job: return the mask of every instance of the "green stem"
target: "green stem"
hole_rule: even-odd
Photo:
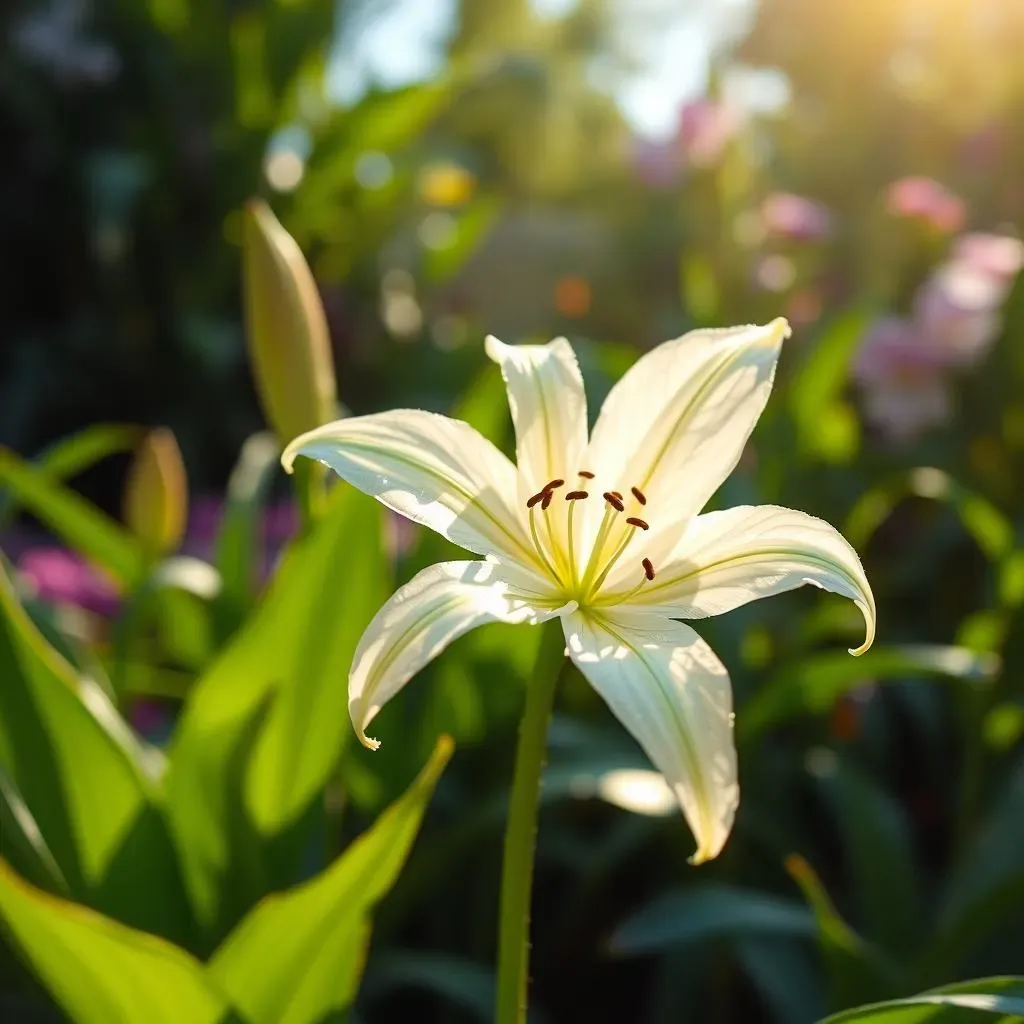
[[[557,682],[564,664],[565,643],[560,621],[556,619],[545,625],[532,679],[527,683],[525,705],[520,724],[515,766],[505,835],[500,907],[497,995],[495,1024],[523,1024],[526,1018],[529,951],[529,923],[541,774],[546,756],[547,731]]]

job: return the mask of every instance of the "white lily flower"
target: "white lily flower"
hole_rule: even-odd
[[[780,318],[767,325],[694,331],[644,354],[611,391],[589,439],[584,385],[572,348],[563,337],[544,345],[508,346],[488,336],[486,353],[502,367],[515,428],[518,467],[465,422],[418,410],[398,410],[333,422],[297,437],[281,456],[287,470],[299,454],[324,462],[351,484],[485,559],[439,563],[424,569],[389,600],[367,628],[355,655],[349,682],[349,707],[355,730],[365,746],[378,747],[364,732],[381,707],[423,666],[468,629],[492,621],[535,623],[561,616],[569,656],[643,748],[670,785],[698,841],[695,864],[718,855],[728,836],[739,800],[728,672],[706,643],[680,618],[702,618],[809,583],[852,599],[863,612],[868,635],[856,655],[870,647],[875,627],[874,599],[855,550],[829,524],[798,511],[772,506],[741,507],[701,515],[700,511],[734,467],[769,395],[787,322]]]

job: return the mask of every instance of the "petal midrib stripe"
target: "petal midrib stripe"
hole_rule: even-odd
[[[345,441],[346,447],[356,451],[365,452],[392,459],[414,470],[425,474],[453,490],[471,506],[477,510],[491,522],[521,553],[526,555],[535,566],[539,564],[533,551],[519,538],[508,529],[507,525],[497,517],[466,488],[454,479],[431,467],[394,451],[357,441]]]
[[[814,565],[843,577],[862,595],[863,590],[854,577],[838,564],[826,558],[803,551],[781,548],[766,548],[740,555],[727,557],[695,568],[684,574],[657,581],[634,596],[635,600],[644,603],[646,596],[664,589],[722,568],[775,556],[787,557]]]
[[[365,706],[372,697],[382,680],[395,662],[408,646],[413,634],[420,634],[457,607],[468,601],[465,594],[455,594],[440,601],[421,617],[413,620],[392,643],[387,652],[370,672],[365,689],[358,699],[360,704]]]
[[[604,616],[593,616],[595,622],[634,654],[642,664],[655,683],[656,689],[663,702],[682,744],[682,748],[699,808],[702,824],[708,835],[714,832],[714,824],[710,819],[705,781],[700,769],[700,758],[693,746],[691,738],[684,728],[670,694],[666,692],[661,674],[648,660],[644,653],[613,627]],[[703,847],[703,840],[698,837],[698,846]]]
[[[650,462],[642,483],[638,487],[646,491],[657,469],[669,448],[679,434],[685,427],[692,417],[694,410],[698,409],[709,391],[717,385],[727,369],[731,366],[735,358],[745,351],[746,345],[727,351],[723,357],[708,373],[695,394],[679,414],[660,447],[656,457]]]

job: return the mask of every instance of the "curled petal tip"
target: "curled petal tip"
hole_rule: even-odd
[[[866,631],[864,642],[859,647],[848,649],[850,654],[856,657],[861,655],[868,651],[873,644],[875,636],[875,614],[873,605],[869,605],[864,602],[857,601],[856,604],[864,616]]]
[[[777,317],[767,325],[773,332],[773,334],[780,335],[784,339],[791,337],[792,331],[789,321],[784,317]]]
[[[359,740],[363,746],[370,750],[375,751],[380,748],[380,741],[375,738],[369,737],[361,730],[357,732],[357,734]]]

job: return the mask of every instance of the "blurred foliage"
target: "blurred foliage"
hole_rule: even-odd
[[[445,542],[397,522],[366,497],[338,487],[296,527],[245,355],[241,256],[246,202],[263,195],[306,256],[323,300],[340,402],[357,413],[410,404],[461,415],[507,451],[512,439],[500,377],[481,352],[488,330],[510,341],[571,333],[596,407],[637,351],[695,326],[788,316],[795,326],[764,421],[716,503],[774,502],[807,510],[839,525],[862,554],[879,603],[879,644],[861,660],[846,656],[857,613],[819,594],[795,593],[700,625],[734,679],[743,798],[734,834],[719,861],[693,871],[681,817],[642,815],[607,779],[645,764],[583,680],[571,672],[559,700],[544,791],[533,929],[534,998],[540,1019],[806,1023],[869,1001],[889,1004],[834,1019],[957,1022],[980,994],[1008,1020],[1020,1011],[1024,944],[1024,284],[1010,285],[984,357],[943,377],[951,399],[940,423],[898,440],[874,424],[850,373],[879,314],[909,315],[921,287],[966,229],[1012,235],[1024,221],[1024,14],[1017,0],[761,0],[748,34],[713,63],[709,101],[681,112],[679,132],[663,145],[634,138],[610,92],[637,68],[619,4],[590,0],[541,18],[525,0],[461,0],[430,79],[397,89],[378,82],[344,105],[327,98],[332,73],[362,60],[359,42],[391,5],[365,0],[116,0],[94,4],[21,0],[0,11],[0,231],[7,256],[0,284],[0,510],[5,558],[0,585],[0,915],[8,942],[0,961],[0,1005],[17,1020],[55,1020],[16,949],[75,1020],[303,1021],[354,1020],[485,1021],[490,1013],[500,842],[521,686],[535,655],[536,635],[495,626],[463,638],[380,716],[387,746],[375,756],[350,743],[343,682],[359,634],[393,583],[446,554]],[[152,428],[169,428],[180,447],[188,479],[139,489],[122,524],[129,460]],[[892,210],[887,186],[904,175],[932,176],[962,200],[964,224],[952,229]],[[149,541],[143,518],[163,522],[188,492],[191,522],[178,551]],[[722,121],[717,106],[753,92],[763,110]],[[756,65],[787,85],[787,103],[761,103],[769,81]],[[436,781],[438,787],[412,858],[397,877]],[[444,732],[460,751],[438,783],[447,748],[431,755]],[[211,523],[201,496],[224,494]]]

